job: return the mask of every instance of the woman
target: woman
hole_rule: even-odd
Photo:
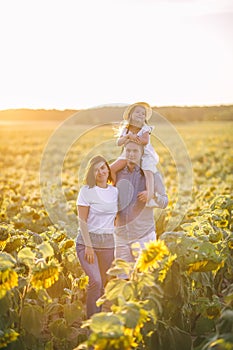
[[[92,158],[89,163],[84,181],[85,185],[81,187],[77,200],[77,206],[79,221],[79,233],[76,246],[78,258],[83,269],[89,278],[89,282],[87,292],[87,318],[89,318],[95,313],[101,311],[101,307],[96,307],[96,302],[103,293],[105,284],[107,279],[106,271],[110,268],[114,257],[114,223],[117,211],[118,195],[118,189],[109,184],[111,180],[111,173],[110,168],[107,162],[102,156],[99,155]]]

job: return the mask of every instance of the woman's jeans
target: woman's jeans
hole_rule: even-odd
[[[101,311],[101,307],[96,307],[96,301],[103,295],[104,291],[104,287],[106,283],[107,279],[107,273],[106,275],[107,270],[111,267],[112,262],[114,258],[114,248],[94,248],[94,263],[92,264],[88,263],[84,258],[85,252],[85,245],[80,244],[76,242],[76,247],[77,255],[79,259],[81,265],[84,271],[89,278],[89,283],[87,289],[87,318],[90,318],[93,314]]]

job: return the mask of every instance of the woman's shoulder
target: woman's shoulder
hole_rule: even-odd
[[[92,199],[94,195],[93,190],[93,188],[91,188],[87,185],[83,185],[80,189],[78,194],[77,201],[77,205],[79,205],[90,206],[91,202],[91,198]]]
[[[108,185],[108,186],[110,190],[111,191],[117,193],[118,193],[118,188],[112,185]]]
[[[85,193],[89,191],[93,191],[94,187],[90,187],[89,185],[82,185],[79,191],[80,192]]]
[[[80,188],[80,190],[85,190],[89,188],[89,186],[87,185],[82,185]]]

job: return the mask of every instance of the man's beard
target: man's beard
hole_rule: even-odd
[[[128,164],[131,165],[136,165],[137,164],[136,161],[132,160],[128,160]]]

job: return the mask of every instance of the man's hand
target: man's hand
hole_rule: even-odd
[[[146,201],[147,203],[148,195],[148,191],[144,190],[146,191],[139,192],[137,196],[139,200],[145,203]]]
[[[87,261],[89,264],[93,264],[94,262],[94,251],[92,247],[90,247],[86,246],[85,249],[85,253],[84,257]]]

